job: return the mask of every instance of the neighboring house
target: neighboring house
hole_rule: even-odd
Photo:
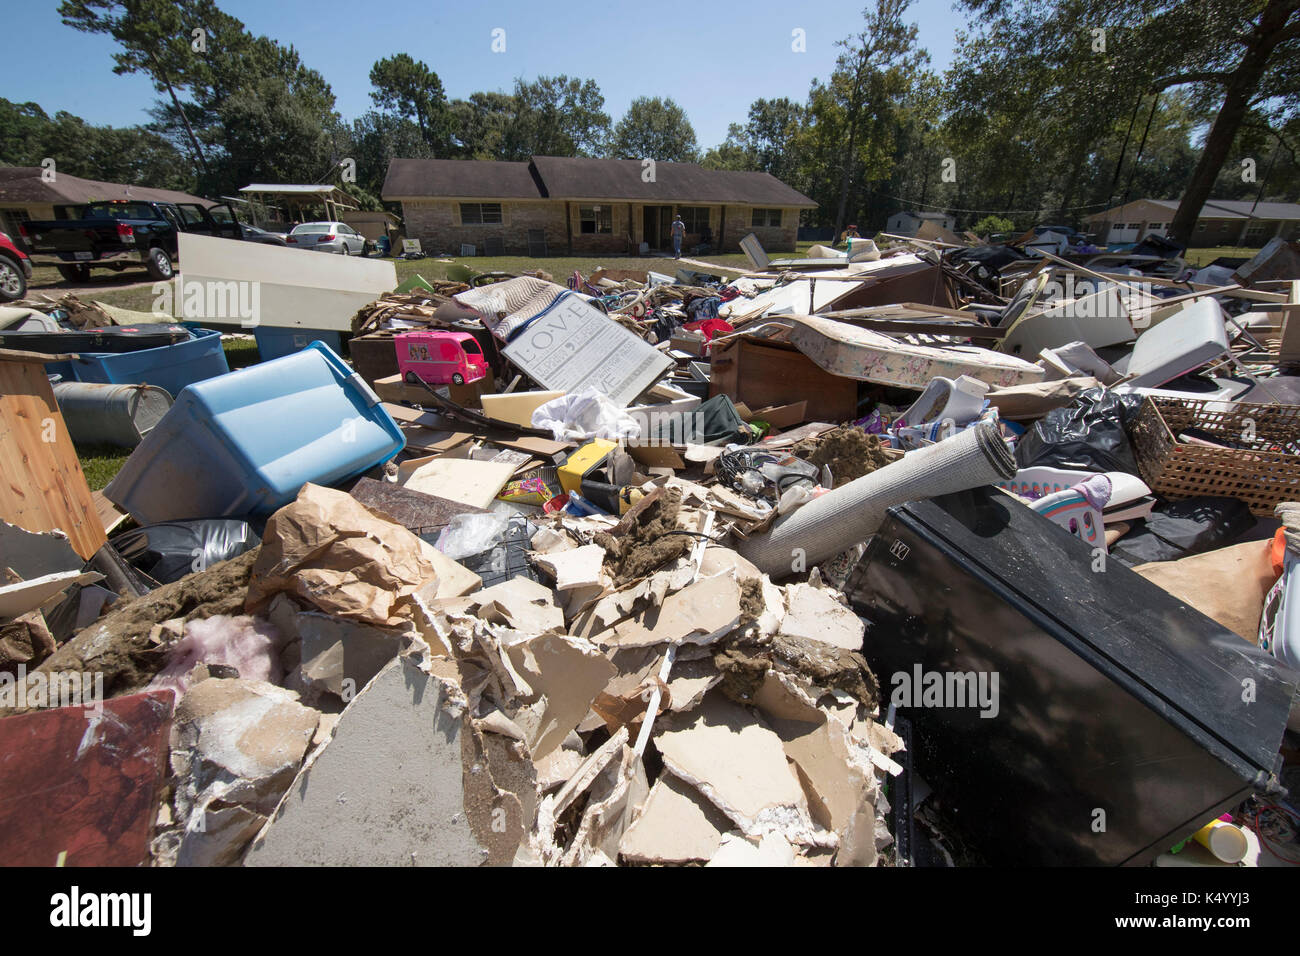
[[[635,254],[642,249],[663,250],[671,247],[670,224],[677,214],[686,224],[684,251],[704,242],[721,251],[739,251],[739,241],[753,231],[768,251],[794,251],[800,210],[817,207],[813,201],[766,173],[708,170],[693,164],[658,162],[651,168],[642,161],[535,156],[526,162],[396,159],[390,163],[381,198],[402,204],[406,237],[419,240],[426,251],[459,254],[462,246],[473,245],[477,255]]]
[[[955,218],[949,214],[938,212],[899,211],[887,220],[887,227],[885,231],[895,235],[914,236],[923,223],[930,222],[946,230],[951,231],[955,229]]]
[[[132,199],[150,201],[199,203],[206,208],[212,202],[183,192],[94,181],[55,171],[52,181],[45,181],[42,167],[0,167],[0,230],[16,238],[20,224],[29,220],[42,220],[70,218],[69,207],[101,200]]]
[[[1293,203],[1210,200],[1204,204],[1189,241],[1189,247],[1200,248],[1222,246],[1261,247],[1274,237],[1289,239],[1300,236],[1300,204]],[[1119,244],[1137,242],[1149,235],[1166,235],[1179,206],[1179,200],[1141,199],[1086,217],[1085,228],[1102,244]]]

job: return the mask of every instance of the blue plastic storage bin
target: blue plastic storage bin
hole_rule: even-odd
[[[184,388],[172,408],[139,445],[103,493],[144,525],[191,518],[265,516],[293,500],[305,482],[333,485],[388,460],[404,447],[403,434],[370,388],[335,352],[315,341],[303,351]]]
[[[172,345],[121,353],[79,353],[79,357],[70,361],[46,363],[46,374],[60,374],[65,381],[111,384],[147,384],[163,388],[175,398],[184,388],[192,384],[227,374],[229,369],[218,330],[191,328],[193,338]]]
[[[258,325],[254,331],[260,358],[264,362],[298,352],[314,341],[320,341],[336,352],[341,350],[341,338],[339,333],[327,330],[262,326]]]

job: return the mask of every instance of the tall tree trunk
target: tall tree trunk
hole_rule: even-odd
[[[861,61],[857,64],[853,89],[849,103],[849,132],[847,156],[842,169],[839,200],[833,241],[837,241],[846,224],[846,219],[851,172],[856,160],[856,140],[858,134],[862,77],[862,71],[865,67],[864,57],[859,56]]]
[[[165,72],[152,53],[148,52],[149,59],[153,66],[157,77],[163,82],[169,94],[175,108],[186,130],[191,143],[194,156],[206,174],[211,175],[200,145],[185,112],[171,83]]]
[[[1189,182],[1169,230],[1170,239],[1183,244],[1188,243],[1205,202],[1209,199],[1218,175],[1227,159],[1275,47],[1283,39],[1282,32],[1296,7],[1294,0],[1270,0],[1251,36],[1252,43],[1226,81],[1224,101],[1207,136],[1201,156]]]

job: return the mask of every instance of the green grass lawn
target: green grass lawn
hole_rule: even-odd
[[[122,467],[130,453],[130,450],[108,445],[90,445],[78,444],[75,448],[88,484],[91,490],[99,490],[106,486]]]
[[[1188,249],[1184,257],[1188,264],[1200,268],[1220,257],[1229,257],[1249,259],[1255,256],[1259,252],[1258,248],[1238,247],[1211,247],[1213,248]]]

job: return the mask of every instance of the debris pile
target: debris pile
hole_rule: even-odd
[[[1296,252],[1277,241],[1219,285],[1200,284],[1173,249],[1156,256],[1065,249],[1032,233],[996,247],[947,233],[939,240],[884,236],[774,262],[747,236],[748,271],[690,261],[673,275],[605,267],[558,282],[542,270],[397,281],[391,262],[342,260],[325,275],[301,252],[271,248],[258,266],[268,320],[256,336],[265,361],[233,372],[176,356],[220,344],[215,329],[119,326],[80,303],[35,303],[0,333],[0,438],[15,448],[0,513],[0,807],[22,806],[45,767],[75,782],[23,845],[23,861],[171,865],[915,865],[932,861],[1043,864],[1266,862],[1283,813],[1296,813],[1297,717],[1300,418],[1299,277],[1268,281]],[[48,381],[60,363],[82,371],[86,344],[100,367],[171,398],[148,422],[136,395],[130,458],[102,492],[90,493],[69,434],[74,403]],[[239,279],[238,263],[214,237],[180,237],[195,281]],[[0,810],[0,846],[11,851],[21,830]],[[1106,807],[1109,826],[1093,829],[1078,807]],[[184,381],[155,382],[155,369],[184,369]]]

